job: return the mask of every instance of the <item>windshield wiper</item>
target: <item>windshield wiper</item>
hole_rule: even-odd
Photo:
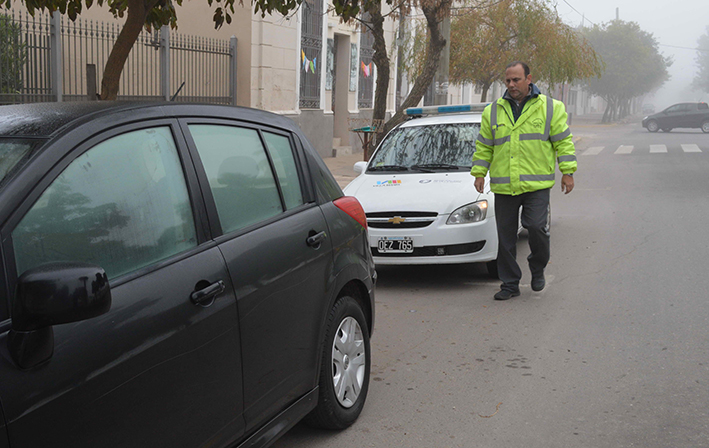
[[[459,170],[460,168],[459,166],[455,165],[439,163],[433,163],[429,164],[418,164],[411,167],[412,169],[429,170],[433,169],[454,170]]]
[[[408,171],[409,169],[408,167],[397,165],[382,165],[378,166],[369,167],[367,171]]]

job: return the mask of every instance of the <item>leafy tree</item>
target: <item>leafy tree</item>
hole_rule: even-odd
[[[642,30],[637,23],[615,20],[602,26],[596,26],[586,31],[586,36],[607,67],[601,78],[588,80],[589,91],[607,100],[607,106],[602,122],[608,122],[625,116],[630,113],[631,100],[659,88],[669,77],[668,68],[672,63],[672,59],[661,54],[658,49],[658,44],[653,35]]]
[[[27,56],[25,51],[26,45],[21,39],[21,29],[19,25],[13,22],[9,16],[0,14],[0,93],[17,93],[23,88],[22,71],[25,65]]]
[[[707,31],[705,35],[700,36],[697,42],[697,50],[696,61],[699,70],[694,80],[694,86],[703,91],[709,93],[709,27],[707,27]]]
[[[177,20],[175,5],[182,5],[183,0],[95,0],[98,6],[107,6],[114,17],[119,18],[126,16],[126,20],[107,60],[101,85],[100,99],[113,101],[117,96],[121,74],[128,56],[142,29],[150,30],[166,25],[177,28]],[[94,4],[94,0],[20,0],[32,16],[36,10],[45,10],[51,13],[57,11],[67,15],[71,20],[75,20],[81,13],[84,7],[89,8]],[[298,7],[302,0],[253,0],[254,12],[260,12],[264,16],[273,12],[279,12],[285,15]],[[236,0],[206,0],[208,5],[214,8],[213,20],[216,28],[220,28],[225,23],[231,23]],[[353,11],[353,6],[346,0],[339,8],[345,16]],[[12,0],[5,0],[1,3],[7,8],[12,7]],[[240,5],[244,0],[238,0]]]
[[[487,93],[493,82],[500,80],[506,65],[512,60],[524,60],[533,68],[535,80],[544,81],[551,85],[601,75],[603,65],[594,51],[581,35],[562,22],[555,10],[551,9],[545,0],[485,0],[475,7],[462,9],[454,19],[451,28],[451,56],[450,79],[456,83],[472,83],[482,87],[482,101],[487,101]]]

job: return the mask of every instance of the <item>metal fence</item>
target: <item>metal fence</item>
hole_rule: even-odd
[[[23,11],[8,10],[0,16],[0,77],[2,81],[0,100],[1,104],[46,101],[83,101],[97,99],[105,65],[121,28],[118,24],[79,19],[73,22],[64,17],[37,12],[34,17]],[[121,75],[118,99],[193,101],[236,105],[236,38],[222,40],[171,33],[168,26],[150,33],[144,30],[134,44]]]

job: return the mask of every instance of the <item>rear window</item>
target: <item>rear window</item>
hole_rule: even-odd
[[[0,138],[0,188],[6,184],[11,178],[26,162],[44,142],[44,140],[34,139]]]
[[[709,109],[709,104],[705,103],[699,103],[698,105],[698,109],[701,110],[705,109]]]
[[[472,159],[475,148],[475,143],[480,130],[480,123],[449,123],[423,126],[400,127],[388,135],[370,163],[369,168],[388,166],[397,166],[409,168],[413,166],[429,166],[438,164],[469,168],[472,166]]]

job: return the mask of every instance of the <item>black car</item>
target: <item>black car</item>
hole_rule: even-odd
[[[0,106],[0,415],[0,447],[188,447],[267,446],[303,418],[318,427],[343,428],[353,423],[362,410],[368,390],[376,276],[368,245],[365,214],[356,199],[344,196],[328,169],[296,125],[287,118],[259,110],[215,105],[88,102]]]
[[[702,102],[697,103],[681,103],[673,105],[658,113],[647,116],[642,120],[642,126],[650,132],[656,132],[661,129],[665,132],[669,132],[675,128],[700,128],[704,133],[709,133],[709,104]]]

